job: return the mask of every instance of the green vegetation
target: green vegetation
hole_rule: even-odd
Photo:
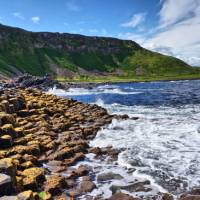
[[[191,75],[186,74],[186,75],[168,76],[150,76],[152,77],[146,76],[139,76],[131,77],[126,76],[122,77],[116,76],[84,76],[76,77],[72,79],[65,77],[59,77],[55,78],[59,81],[64,82],[70,82],[74,83],[83,82],[100,83],[124,82],[146,82],[157,81],[161,81],[180,80],[191,80],[200,79],[200,74],[189,74]]]
[[[190,78],[195,79],[200,77],[200,70],[190,66],[184,62],[176,58],[149,51],[141,47],[136,43],[132,41],[125,41],[112,38],[94,37],[89,37],[69,34],[49,33],[34,33],[19,29],[0,25],[0,73],[7,76],[14,76],[24,72],[36,75],[42,76],[47,73],[51,74],[57,78],[62,80],[73,81],[95,81],[99,82],[106,81],[139,81],[162,80],[186,79]]]

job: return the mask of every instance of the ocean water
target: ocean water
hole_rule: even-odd
[[[112,193],[110,188],[114,185],[122,186],[129,185],[135,181],[150,180],[151,184],[144,187],[152,189],[144,191],[142,190],[133,191],[127,190],[125,192],[135,195],[147,195],[159,192],[168,192],[176,196],[194,187],[200,186],[200,80],[192,81],[180,81],[162,82],[140,83],[126,83],[106,85],[100,85],[91,90],[78,88],[72,89],[68,91],[58,90],[55,88],[48,92],[61,96],[73,98],[86,103],[95,103],[107,109],[112,114],[127,114],[131,117],[139,117],[139,120],[113,120],[113,123],[99,131],[95,139],[89,145],[96,147],[101,147],[112,146],[123,150],[120,154],[117,162],[109,165],[101,161],[95,161],[90,154],[85,162],[91,164],[96,174],[101,173],[113,172],[121,175],[124,179],[118,180],[106,181],[103,183],[96,181],[98,188],[93,193],[102,195],[106,197],[110,196]]]

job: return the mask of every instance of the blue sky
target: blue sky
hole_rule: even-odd
[[[35,31],[67,32],[88,35],[115,37],[123,39],[130,39],[149,49],[180,58],[193,65],[200,65],[200,0],[100,0],[15,0],[0,0],[0,22],[4,24],[23,28],[28,30]]]

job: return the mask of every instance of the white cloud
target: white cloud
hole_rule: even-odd
[[[19,12],[15,12],[14,11],[13,16],[19,19],[24,20],[26,18]]]
[[[148,48],[164,53],[168,55],[173,55],[177,57],[182,59],[192,65],[200,65],[200,0],[163,0],[163,4],[162,8],[160,12],[160,23],[159,27],[160,27],[159,31],[152,37],[146,41],[143,45]],[[170,52],[165,52],[161,51],[165,48],[170,49]]]
[[[131,21],[129,21],[120,25],[123,27],[127,27],[134,28],[136,27],[145,21],[146,13],[138,13],[134,15],[133,16],[130,20]]]
[[[40,21],[40,17],[38,16],[33,16],[31,19],[33,23],[38,24]]]
[[[131,39],[137,42],[146,48],[168,55],[174,56],[183,60],[191,65],[200,66],[200,0],[163,0],[160,2],[162,6],[159,15],[160,17],[158,26],[151,31],[139,35],[134,33],[128,33],[120,35],[122,38]]]
[[[68,10],[76,12],[81,10],[81,9],[77,3],[76,0],[67,0],[66,5],[68,9]]]
[[[195,10],[198,6],[200,1],[198,0],[164,0],[163,3],[163,5],[160,12],[160,19],[161,27],[165,27],[169,25],[171,25],[184,20],[188,18],[190,18],[195,15]]]

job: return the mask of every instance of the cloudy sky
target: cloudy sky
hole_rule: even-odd
[[[23,28],[33,31],[41,31],[64,32],[76,33],[81,34],[114,37],[134,40],[144,47],[156,51],[166,54],[178,57],[195,66],[200,66],[200,0],[0,0],[0,23]]]

